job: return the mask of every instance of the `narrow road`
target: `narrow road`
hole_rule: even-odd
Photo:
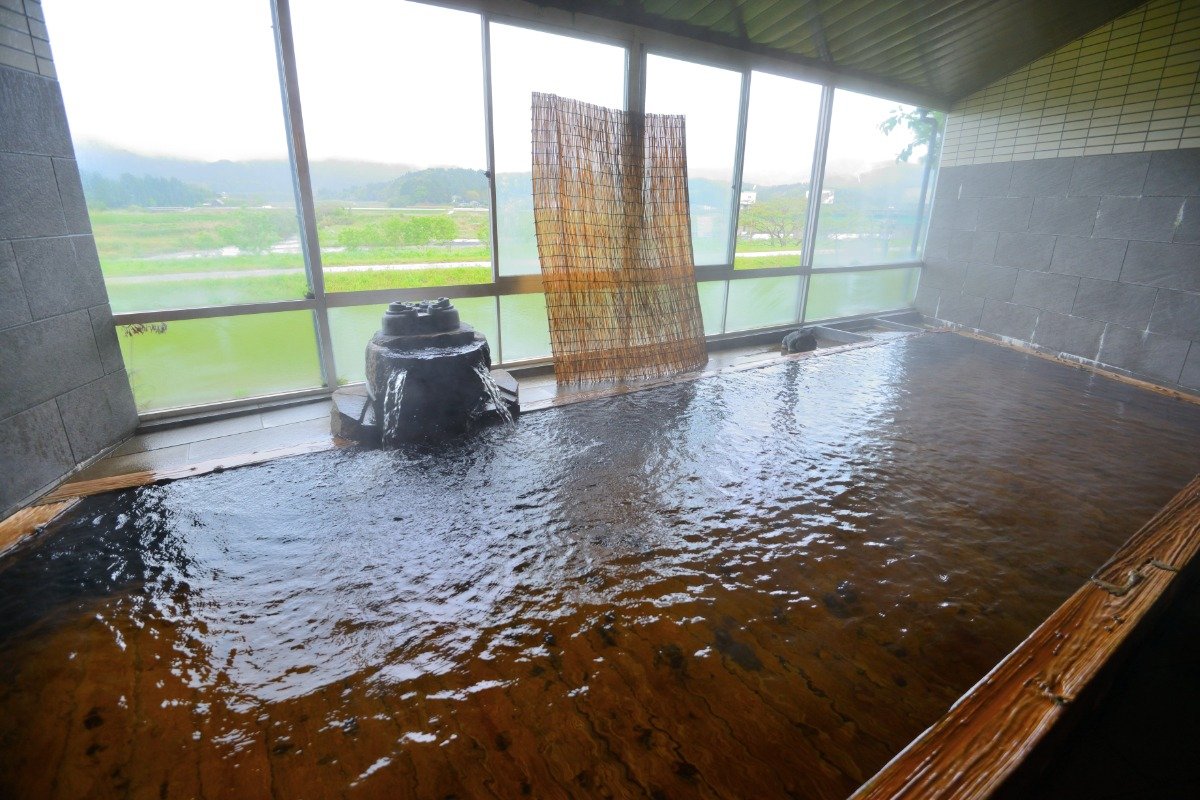
[[[214,279],[230,279],[287,276],[305,274],[303,268],[276,268],[272,269],[218,270],[108,277],[105,282],[111,285],[122,285],[185,281],[202,281]],[[337,266],[324,266],[324,274],[388,271],[409,271],[463,267],[490,267],[490,261],[454,261],[444,262],[397,264],[376,264]],[[753,258],[802,254],[799,250],[745,252],[737,254],[737,258]]]
[[[200,281],[214,279],[233,279],[249,277],[270,277],[305,274],[303,268],[278,268],[272,269],[223,270],[110,277],[106,278],[106,283],[110,285],[184,281]],[[460,261],[390,265],[383,264],[322,267],[325,274],[386,271],[411,271],[429,269],[440,269],[458,267],[490,267],[490,261]]]

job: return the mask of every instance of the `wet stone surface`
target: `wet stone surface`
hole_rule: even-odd
[[[929,724],[1044,618],[1199,469],[1200,408],[950,333],[928,334],[821,358],[800,360],[528,415],[517,427],[491,426],[436,446],[323,453],[87,500],[69,520],[0,560],[0,797],[224,796],[331,797],[843,797]]]

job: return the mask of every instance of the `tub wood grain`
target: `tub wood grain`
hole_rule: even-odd
[[[43,504],[52,504],[67,499],[87,496],[201,475],[222,470],[263,463],[280,458],[325,451],[340,446],[351,444],[331,437],[281,448],[258,451],[219,458],[175,468],[141,471],[106,477],[65,483],[43,497],[39,502]]]
[[[1079,589],[1020,645],[956,703],[939,721],[923,733],[853,794],[850,800],[883,800],[887,798],[955,798],[959,800],[990,797],[1034,749],[1145,616],[1200,548],[1200,479],[1195,478],[1138,531],[1090,581]]]
[[[76,504],[79,498],[67,498],[23,509],[0,521],[0,553],[4,552],[35,532],[38,528],[49,523]]]

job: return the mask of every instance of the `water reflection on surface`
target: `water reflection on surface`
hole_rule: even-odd
[[[325,453],[90,500],[59,530],[0,562],[0,794],[15,796],[460,796],[843,797],[925,727],[1036,625],[1198,469],[1200,408],[953,335],[927,335],[827,357],[810,359],[529,415],[516,428],[494,427],[440,449]]]

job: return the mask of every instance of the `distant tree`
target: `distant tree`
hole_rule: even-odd
[[[99,209],[110,208],[179,206],[190,207],[198,205],[213,198],[215,194],[204,187],[183,182],[175,178],[165,178],[148,175],[136,176],[125,172],[115,181],[96,172],[83,172],[81,178],[89,206]]]
[[[910,133],[912,138],[897,155],[896,162],[907,162],[918,147],[925,147],[927,151],[926,159],[936,161],[940,139],[939,135],[945,121],[945,113],[921,107],[917,107],[907,111],[898,106],[878,127],[885,134],[890,134],[899,127],[905,129]]]
[[[387,235],[381,226],[369,223],[349,226],[341,230],[337,236],[338,245],[351,249],[357,249],[381,245],[386,241]]]
[[[230,222],[216,228],[222,244],[237,246],[242,252],[259,253],[264,252],[295,230],[295,222],[286,211],[269,209],[238,209],[230,212]]]
[[[407,229],[405,243],[412,245],[423,245],[435,242],[447,242],[457,237],[457,226],[449,216],[437,216],[416,216],[409,219]]]
[[[754,233],[767,235],[775,246],[782,247],[801,238],[803,232],[808,202],[804,196],[796,194],[788,194],[761,200],[745,208],[740,215],[741,224]]]

